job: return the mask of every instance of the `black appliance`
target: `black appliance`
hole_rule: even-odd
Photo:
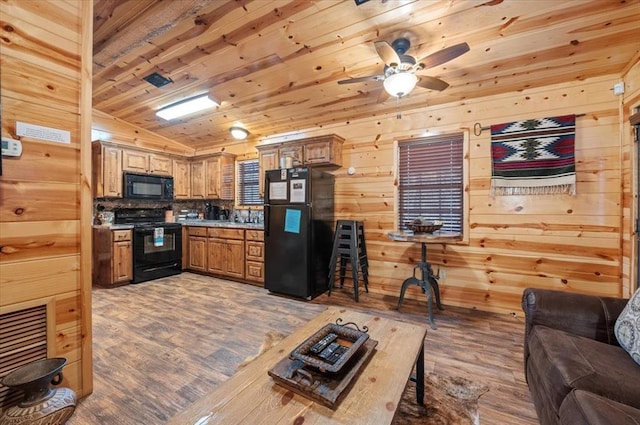
[[[160,200],[173,200],[174,186],[173,177],[153,175],[133,173],[127,173],[124,173],[124,198],[131,199]]]
[[[219,213],[220,207],[212,204],[208,202],[207,201],[204,205],[204,209],[205,219],[208,220],[218,220],[219,218]]]
[[[265,288],[272,292],[310,299],[328,290],[328,273],[333,241],[334,219],[334,175],[311,168],[292,168],[266,171],[265,185],[264,223],[265,227]]]
[[[225,209],[221,209],[218,214],[218,219],[221,220],[229,220],[229,210]]]
[[[182,272],[182,226],[178,223],[164,223],[165,212],[161,209],[119,209],[115,211],[114,223],[119,224],[133,224],[133,278],[132,283],[138,283],[162,277],[178,274]]]

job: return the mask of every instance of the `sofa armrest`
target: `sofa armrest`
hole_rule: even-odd
[[[552,290],[528,288],[523,292],[522,301],[522,306],[525,316],[524,354],[525,366],[528,358],[528,342],[533,326],[541,325],[561,330],[577,335],[614,345],[619,345],[614,334],[614,326],[617,319],[629,300],[622,298],[603,297]]]

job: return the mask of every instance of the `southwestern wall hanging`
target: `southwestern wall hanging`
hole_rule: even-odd
[[[524,120],[491,126],[491,146],[492,166],[491,195],[528,195],[568,193],[575,196],[576,184],[574,149],[575,137],[575,114],[555,117]]]

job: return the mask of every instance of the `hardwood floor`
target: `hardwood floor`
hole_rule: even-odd
[[[406,300],[400,312],[394,310],[398,298],[361,293],[359,303],[355,303],[348,289],[336,289],[329,298],[326,294],[308,302],[273,295],[259,287],[188,273],[139,284],[105,289],[93,289],[94,392],[80,401],[68,425],[104,424],[109,425],[163,424],[173,415],[231,376],[240,362],[258,351],[266,332],[273,330],[288,334],[329,305],[338,305],[401,320],[427,322],[425,302]],[[446,310],[435,314],[438,330],[428,330],[425,346],[425,371],[447,375],[459,375],[487,385],[491,390],[480,398],[480,417],[483,424],[504,424],[533,425],[538,423],[522,370],[523,320],[521,316],[501,315],[445,306]]]

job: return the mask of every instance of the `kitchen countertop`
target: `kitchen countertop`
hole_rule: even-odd
[[[207,227],[217,227],[236,228],[247,229],[264,230],[264,223],[241,223],[229,221],[217,220],[203,220],[195,219],[193,220],[179,221],[175,222],[184,226]],[[132,224],[113,224],[111,225],[93,225],[92,228],[107,228],[113,230],[124,230],[133,229],[134,225]]]
[[[190,219],[192,220],[177,221],[185,226],[206,227],[221,227],[234,228],[249,229],[264,230],[264,223],[243,223],[221,220],[208,220]]]

